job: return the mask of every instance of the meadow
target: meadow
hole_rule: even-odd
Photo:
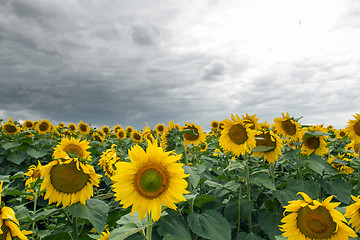
[[[320,239],[336,240],[359,239],[360,219],[360,114],[350,115],[345,129],[335,129],[332,125],[301,125],[299,119],[283,113],[271,123],[261,122],[257,117],[246,113],[242,115],[230,114],[228,119],[212,121],[208,132],[194,122],[185,122],[182,126],[172,121],[138,129],[120,125],[97,128],[83,121],[68,124],[51,122],[47,119],[19,121],[11,119],[0,119],[0,215],[0,240],[18,239],[55,240],[69,239],[74,240],[106,239],[187,240],[203,239],[218,240],[297,240]]]

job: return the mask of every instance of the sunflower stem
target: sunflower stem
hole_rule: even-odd
[[[301,162],[301,151],[298,147],[297,150],[298,151],[299,151],[297,155],[296,164],[296,165],[298,172],[299,179],[302,181],[303,179],[302,170],[302,166],[300,160]]]
[[[36,187],[34,189],[34,202],[33,205],[34,203],[33,211],[34,216],[36,213],[37,205],[38,191]],[[35,232],[35,225],[36,221],[35,220],[32,224],[32,231]]]
[[[237,231],[240,232],[240,221],[241,219],[240,220],[241,207],[240,209],[241,201],[241,194],[242,190],[241,192],[242,188],[241,183],[240,184],[239,192],[238,201],[238,222]],[[241,179],[240,180],[241,182]]]
[[[189,164],[188,160],[186,147],[184,142],[182,140],[181,145],[183,149],[182,148],[184,162],[185,164],[186,165],[190,167]],[[193,213],[193,199],[190,199],[189,204],[189,212],[190,214]],[[187,177],[188,186],[188,190],[191,192],[193,190],[192,187],[191,182],[189,177]]]
[[[146,240],[151,240],[152,236],[152,234],[153,222],[150,216],[150,214],[148,214],[148,221],[151,223],[148,227],[147,225],[146,232]]]
[[[72,227],[73,225],[73,230],[72,234],[73,240],[77,240],[79,239],[78,226],[77,217],[74,217],[73,219],[73,223]]]
[[[359,154],[357,159],[358,161],[357,160],[358,168],[358,177],[357,188],[358,192],[360,188],[360,143],[358,146],[358,152]]]
[[[245,154],[246,171],[246,176],[247,192],[247,199],[250,203],[251,201],[251,197],[250,193],[251,187],[250,182],[249,159],[248,153]],[[251,212],[248,217],[249,232],[252,233],[252,221]]]

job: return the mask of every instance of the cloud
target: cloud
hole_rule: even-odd
[[[208,80],[215,80],[219,77],[229,74],[231,70],[231,65],[227,63],[223,60],[219,59],[214,59],[216,60],[213,60],[208,64],[201,69],[201,74],[203,79]]]

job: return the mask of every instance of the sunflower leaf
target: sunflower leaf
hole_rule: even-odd
[[[280,221],[283,217],[282,215],[277,212],[260,212],[259,215],[258,220],[259,218],[259,224],[262,230],[267,234],[270,239],[271,240],[275,240],[275,236],[281,234],[281,232],[279,229],[278,225],[282,224],[281,223]]]
[[[275,148],[274,146],[257,146],[251,150],[254,152],[266,152],[271,150]]]
[[[2,147],[6,150],[13,148],[14,148],[21,145],[21,143],[16,141],[12,141],[14,142],[6,142],[2,144]]]
[[[87,219],[91,222],[98,233],[100,233],[104,230],[107,219],[108,212],[109,210],[109,206],[103,201],[96,199],[89,199],[86,201],[86,205],[83,205],[79,203],[76,203],[70,206],[65,208],[65,211],[74,217],[77,217]]]
[[[22,152],[18,152],[20,153],[12,153],[8,154],[7,159],[11,162],[15,163],[15,164],[19,165],[25,160],[27,156],[26,153]]]
[[[158,233],[165,238],[166,235],[171,234],[171,238],[168,237],[168,239],[174,239],[191,240],[190,230],[189,229],[185,221],[178,212],[173,211],[169,211],[168,215],[164,217],[161,217],[158,223],[157,224],[159,228],[158,229]]]
[[[28,155],[36,159],[37,159],[46,155],[47,153],[47,151],[42,149],[38,150],[37,150],[33,148],[29,148],[26,152]]]

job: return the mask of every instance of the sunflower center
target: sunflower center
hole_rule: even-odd
[[[69,125],[69,129],[73,131],[75,131],[75,126],[73,125]]]
[[[27,128],[31,128],[33,124],[30,122],[26,122],[26,126]]]
[[[327,239],[331,237],[336,231],[337,224],[334,222],[332,217],[329,211],[323,206],[318,206],[316,209],[312,210],[307,206],[302,208],[298,211],[297,222],[297,226],[301,233],[302,233],[307,237],[311,239]]]
[[[315,149],[319,148],[320,144],[320,142],[319,138],[315,137],[308,137],[304,142],[305,146],[311,149]]]
[[[32,173],[31,177],[35,179],[39,178],[40,176],[40,171],[38,170],[36,170]]]
[[[264,152],[266,152],[273,151],[276,147],[276,141],[273,141],[271,138],[271,137],[270,133],[263,133],[258,135],[255,137],[260,137],[264,139],[256,139],[256,146],[265,146],[274,147],[274,149],[271,149]]]
[[[67,153],[68,155],[72,155],[70,154],[76,155],[81,158],[84,158],[84,153],[81,147],[77,145],[73,144],[68,144],[68,145],[64,147],[63,151]]]
[[[43,122],[39,125],[39,129],[42,131],[47,131],[49,127],[48,123],[44,122]]]
[[[292,123],[290,119],[285,120],[287,121],[282,121],[281,124],[282,129],[287,133],[285,134],[291,135],[291,136],[295,134],[296,132],[296,127],[294,123]]]
[[[134,133],[133,135],[134,139],[138,141],[141,140],[141,136],[137,133]]]
[[[190,133],[192,132],[187,132],[183,134],[183,135],[186,140],[193,141],[197,140],[199,137],[198,131],[196,127],[192,126],[184,128],[186,129],[193,130],[193,132],[196,134]]]
[[[16,131],[16,127],[13,125],[5,125],[5,131],[9,133],[15,133]]]
[[[164,127],[161,125],[159,126],[157,127],[159,128],[157,128],[159,132],[163,132],[164,131]]]
[[[240,124],[235,124],[229,129],[229,133],[228,133],[230,140],[236,144],[240,145],[244,143],[248,138],[247,133],[245,127],[244,127]]]
[[[124,132],[123,131],[119,131],[118,133],[118,137],[121,138],[125,137],[124,136]]]
[[[213,124],[212,122],[212,128],[216,129],[217,127],[218,129],[218,123],[214,122]]]
[[[80,130],[84,132],[88,131],[87,130],[87,126],[85,124],[81,124],[80,126]]]
[[[166,190],[168,181],[168,175],[166,171],[160,166],[158,166],[151,164],[153,165],[146,166],[141,169],[135,176],[135,187],[136,189],[139,193],[140,194],[146,198],[151,199],[155,198],[161,194]]]
[[[354,126],[354,131],[358,137],[359,135],[360,137],[360,121],[358,121]]]
[[[75,161],[72,161],[68,164],[58,164],[52,167],[50,174],[51,183],[56,190],[60,192],[69,193],[75,193],[79,191],[85,187],[89,179],[89,175],[84,173],[84,172],[77,169]]]
[[[4,233],[0,234],[0,240],[4,240],[8,239],[7,236],[11,231],[11,230],[5,223],[5,221],[8,221],[6,220],[3,220],[1,228],[1,231]]]

